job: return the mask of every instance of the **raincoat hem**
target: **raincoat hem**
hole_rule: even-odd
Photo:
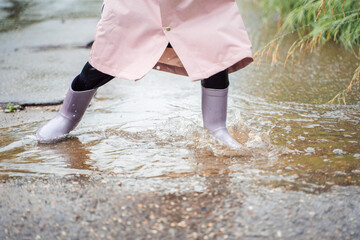
[[[251,50],[247,50],[225,62],[218,63],[212,68],[206,71],[202,71],[197,73],[189,74],[188,73],[185,68],[168,65],[163,63],[155,62],[154,67],[148,69],[144,75],[138,76],[124,72],[119,72],[112,68],[107,66],[100,63],[91,55],[89,59],[89,62],[93,67],[102,72],[115,77],[123,79],[136,81],[141,79],[152,69],[158,70],[180,75],[187,76],[189,77],[191,81],[197,81],[202,80],[208,78],[221,71],[225,69],[229,69],[229,73],[237,71],[245,67],[253,61],[252,54]],[[160,69],[157,69],[156,66],[160,66]]]
[[[252,53],[250,49],[245,51],[233,58],[224,62],[221,62],[217,64],[212,68],[206,71],[204,71],[197,73],[190,74],[189,77],[191,81],[197,81],[205,79],[210,77],[226,69],[229,69],[229,73],[231,73],[239,70],[245,67],[250,64],[253,60]]]
[[[109,75],[117,78],[135,81],[139,80],[145,76],[147,74],[141,75],[143,76],[138,76],[124,72],[123,71],[119,73],[119,72],[112,68],[102,64],[97,61],[94,57],[90,56],[89,61],[90,65],[92,66],[99,71]]]

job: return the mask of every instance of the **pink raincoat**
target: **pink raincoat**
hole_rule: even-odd
[[[140,79],[153,68],[160,70],[188,76],[192,80],[199,80],[207,78],[227,68],[229,73],[239,70],[253,61],[250,42],[235,0],[105,0],[101,19],[98,24],[95,36],[95,41],[91,51],[89,61],[91,65],[101,72],[124,79],[135,80]],[[167,47],[168,43],[172,45],[173,49]]]

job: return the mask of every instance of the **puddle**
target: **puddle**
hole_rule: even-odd
[[[341,89],[346,88],[356,62],[352,55],[335,46],[328,46],[292,67],[272,66],[265,63],[259,68],[254,64],[244,70],[231,75],[231,86],[229,95],[228,126],[233,136],[250,149],[251,155],[229,150],[214,139],[202,128],[200,101],[200,83],[194,83],[184,77],[154,71],[137,83],[116,79],[99,90],[80,125],[72,132],[69,140],[53,145],[37,144],[34,132],[51,117],[47,114],[44,120],[26,121],[22,124],[0,128],[0,178],[23,176],[66,175],[73,174],[90,176],[96,174],[115,175],[125,179],[159,179],[165,182],[170,178],[182,178],[184,184],[195,176],[223,176],[227,178],[246,178],[258,181],[262,184],[274,186],[282,186],[294,190],[309,192],[326,191],[334,185],[360,185],[360,106],[355,95],[351,97],[349,106],[333,106],[324,104],[329,100]],[[258,12],[252,4],[244,3],[241,10],[255,50],[261,48],[274,35],[274,29],[265,28]],[[84,11],[85,18],[95,13],[95,1],[85,1],[93,3],[85,9],[75,8],[69,15]],[[60,10],[54,18],[61,18]],[[55,49],[60,52],[69,50]]]

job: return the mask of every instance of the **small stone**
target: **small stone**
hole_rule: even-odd
[[[334,148],[333,153],[336,154],[341,155],[346,153],[341,149],[335,149]]]
[[[186,225],[185,221],[182,221],[178,223],[177,226],[185,228],[186,226]]]
[[[42,232],[45,227],[45,223],[41,223],[39,224],[39,228]]]
[[[334,174],[336,176],[342,176],[346,175],[346,173],[341,171],[335,171]]]
[[[316,213],[314,211],[310,211],[309,214],[310,216],[314,216]]]
[[[315,149],[311,147],[309,147],[305,149],[305,152],[308,153],[314,153],[315,151]]]
[[[276,233],[276,237],[281,238],[282,237],[282,233],[279,229]]]
[[[298,136],[298,139],[301,140],[305,140],[305,137],[301,136]]]

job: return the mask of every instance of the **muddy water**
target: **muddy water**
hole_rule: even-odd
[[[312,192],[325,191],[334,185],[360,185],[360,106],[355,95],[349,101],[351,105],[343,106],[325,105],[340,89],[346,88],[357,62],[350,54],[336,46],[328,46],[284,69],[281,65],[273,66],[265,62],[258,68],[256,64],[231,75],[231,86],[229,98],[228,123],[231,134],[250,150],[250,155],[228,149],[215,140],[201,127],[200,84],[191,82],[187,78],[154,71],[137,83],[116,79],[99,90],[82,122],[71,134],[68,140],[54,145],[37,144],[34,132],[55,113],[50,114],[45,121],[27,121],[23,124],[8,124],[0,129],[0,177],[5,178],[12,176],[79,175],[91,176],[97,174],[116,176],[126,179],[148,179],[153,178],[165,182],[170,178],[179,178],[185,185],[191,181],[193,176],[201,177],[221,175],[241,179],[256,179],[261,184],[286,187],[290,189]],[[240,7],[255,50],[261,49],[272,37],[275,30],[266,26],[261,20],[260,12],[251,3],[241,3]],[[93,15],[100,2],[92,2],[90,9],[76,8],[71,12],[62,1],[61,8],[57,8],[55,17],[60,17],[65,7],[67,14]],[[28,18],[32,21],[41,21],[43,18]],[[291,44],[291,35],[284,44]],[[286,52],[285,46],[281,54]]]

